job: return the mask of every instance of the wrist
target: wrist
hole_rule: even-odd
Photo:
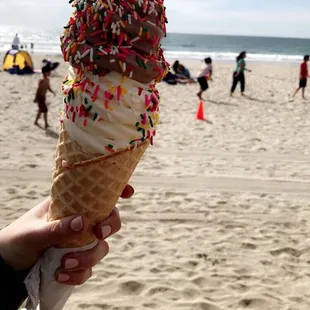
[[[8,244],[6,234],[6,229],[8,228],[5,228],[0,231],[0,256],[3,261],[8,265],[14,269],[15,269],[16,265],[14,262],[14,261],[11,256],[10,252],[7,245]]]
[[[27,267],[23,262],[24,261],[23,256],[19,254],[18,248],[19,248],[18,242],[15,242],[9,238],[10,234],[10,226],[8,226],[0,231],[0,256],[6,264],[16,271],[27,269],[28,265]]]

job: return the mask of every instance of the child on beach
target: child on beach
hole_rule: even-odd
[[[209,88],[208,81],[208,80],[212,80],[212,75],[213,71],[212,60],[210,57],[204,59],[206,66],[204,65],[198,77],[198,81],[200,85],[200,90],[197,94],[198,97],[201,101],[202,99],[202,93],[205,91]]]
[[[44,116],[45,125],[45,129],[49,127],[48,123],[47,118],[48,109],[46,103],[46,95],[47,91],[49,91],[54,94],[54,97],[56,95],[54,91],[50,88],[50,83],[49,76],[51,75],[51,71],[52,71],[50,66],[46,65],[42,69],[43,78],[39,81],[38,87],[34,101],[34,102],[38,104],[38,111],[34,124],[39,127],[38,120],[40,119],[42,112]]]
[[[300,66],[300,75],[299,86],[295,92],[293,96],[294,97],[301,88],[302,90],[302,98],[305,99],[305,89],[307,85],[307,81],[308,77],[310,77],[308,73],[308,64],[307,64],[309,60],[309,55],[305,55],[304,58],[304,60]]]

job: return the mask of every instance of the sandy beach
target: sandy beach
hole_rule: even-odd
[[[120,233],[110,238],[110,254],[95,268],[93,277],[72,296],[65,309],[112,310],[243,310],[310,310],[310,285],[310,221],[310,157],[310,89],[307,100],[302,100],[299,93],[293,101],[291,96],[298,83],[298,64],[278,63],[247,63],[254,72],[246,74],[246,97],[241,97],[238,90],[232,99],[229,94],[235,62],[214,62],[214,79],[205,95],[205,114],[208,122],[194,120],[199,101],[197,97],[198,84],[170,86],[162,82],[158,87],[161,93],[161,118],[155,145],[149,148],[131,181],[137,192],[132,199],[118,203],[124,225]],[[58,118],[62,103],[60,87],[68,66],[62,62],[60,67],[51,79],[51,84],[58,96],[48,96],[50,129],[46,130],[33,125],[37,109],[33,101],[39,75],[21,77],[0,72],[0,91],[1,95],[0,124],[0,229],[8,224],[49,195],[50,183],[58,129]],[[198,74],[201,65],[200,61],[184,61],[194,76]],[[38,69],[43,57],[36,55],[34,60]],[[62,61],[56,55],[53,60]]]

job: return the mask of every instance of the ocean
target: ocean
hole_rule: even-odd
[[[266,61],[289,62],[299,62],[305,54],[310,54],[310,39],[279,38],[265,37],[208,35],[168,33],[167,37],[163,40],[163,47],[166,57],[170,59],[202,59],[209,56],[216,60],[233,60],[239,52],[246,50],[248,53],[248,61]],[[15,33],[18,33],[22,44],[30,48],[30,43],[34,43],[35,47],[34,51],[38,53],[55,54],[60,54],[59,39],[63,29],[50,30],[36,29],[21,27],[0,25],[0,51],[5,51],[9,49]]]

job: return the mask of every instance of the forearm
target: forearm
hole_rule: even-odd
[[[0,272],[1,276],[0,287],[1,296],[0,301],[0,309],[11,310],[17,310],[28,296],[27,293],[26,288],[24,284],[24,280],[27,275],[29,271],[28,270],[24,271],[16,271],[11,267],[3,260],[0,255]]]

